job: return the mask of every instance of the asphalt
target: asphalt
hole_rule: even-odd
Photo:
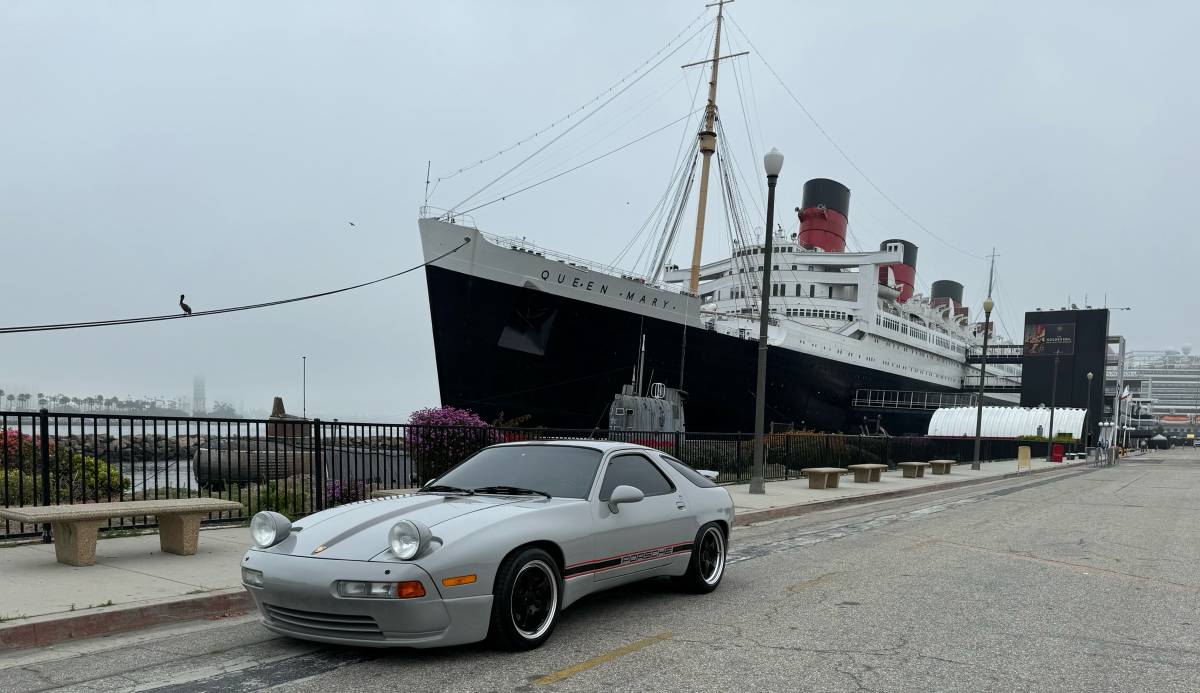
[[[915,690],[1194,691],[1200,688],[1200,454],[1188,449],[1124,460],[1119,467],[1075,470],[859,504],[735,528],[727,577],[719,590],[707,596],[678,595],[667,581],[652,581],[587,598],[566,611],[550,643],[532,652],[506,655],[481,645],[433,651],[381,651],[321,646],[275,637],[248,616],[0,654],[0,690],[340,691],[457,690],[606,690]]]

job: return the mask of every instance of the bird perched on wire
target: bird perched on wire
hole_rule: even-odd
[[[350,221],[352,222],[348,222],[350,226],[354,227],[355,226],[356,226],[354,222]]]
[[[179,302],[179,305],[186,315],[192,315],[192,309],[184,301],[185,295],[181,294]]]

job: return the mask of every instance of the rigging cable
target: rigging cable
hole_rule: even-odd
[[[755,52],[759,58],[783,88],[802,111],[824,137],[865,181],[892,206],[916,226],[948,247],[966,256],[976,259],[985,260],[984,256],[978,255],[965,250],[951,243],[929,229],[896,202],[879,187],[849,156],[833,139],[786,84],[733,18],[727,15],[727,17]]]
[[[588,120],[643,79],[647,75],[681,49],[690,44],[693,36],[664,56],[647,71],[638,76],[599,106],[541,147],[496,177],[472,194],[454,206],[452,209],[457,209],[485,191],[568,134]],[[700,27],[695,34],[698,34],[705,29],[707,25]]]
[[[470,237],[464,237],[464,241],[452,249],[430,260],[396,273],[358,284],[333,290],[280,300],[195,312],[188,314],[182,313],[134,318],[67,323],[5,327],[0,327],[0,334],[5,334],[48,331],[131,324],[200,317],[262,308],[309,300],[350,291],[393,279],[424,267],[458,251],[470,242]]]
[[[438,177],[435,182],[452,179],[460,174],[473,169],[506,153],[545,133],[581,112],[627,81],[665,50],[707,14],[707,9],[699,14],[662,47],[631,72],[627,74],[599,95],[570,113],[540,130],[505,148],[472,164],[463,166],[452,173]]]
[[[568,174],[627,148],[689,118],[701,109],[697,109],[616,148],[571,168],[532,184],[486,202],[462,211],[455,214],[467,214],[534,188]]]

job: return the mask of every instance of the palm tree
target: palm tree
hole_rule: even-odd
[[[14,405],[13,404],[16,398],[16,396],[12,394],[8,394],[6,400],[7,398],[7,400],[11,409]]]

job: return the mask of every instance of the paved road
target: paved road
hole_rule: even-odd
[[[1200,678],[1200,452],[1173,451],[1124,462],[1120,467],[1075,471],[851,507],[736,530],[726,582],[713,596],[676,595],[665,582],[648,583],[589,598],[569,609],[549,645],[528,654],[502,654],[477,646],[446,651],[387,652],[318,646],[275,637],[247,618],[75,644],[47,651],[0,657],[0,690],[91,690],[240,691],[273,687],[282,691],[351,691],[464,690],[476,691],[713,690],[960,690],[1197,691]]]

